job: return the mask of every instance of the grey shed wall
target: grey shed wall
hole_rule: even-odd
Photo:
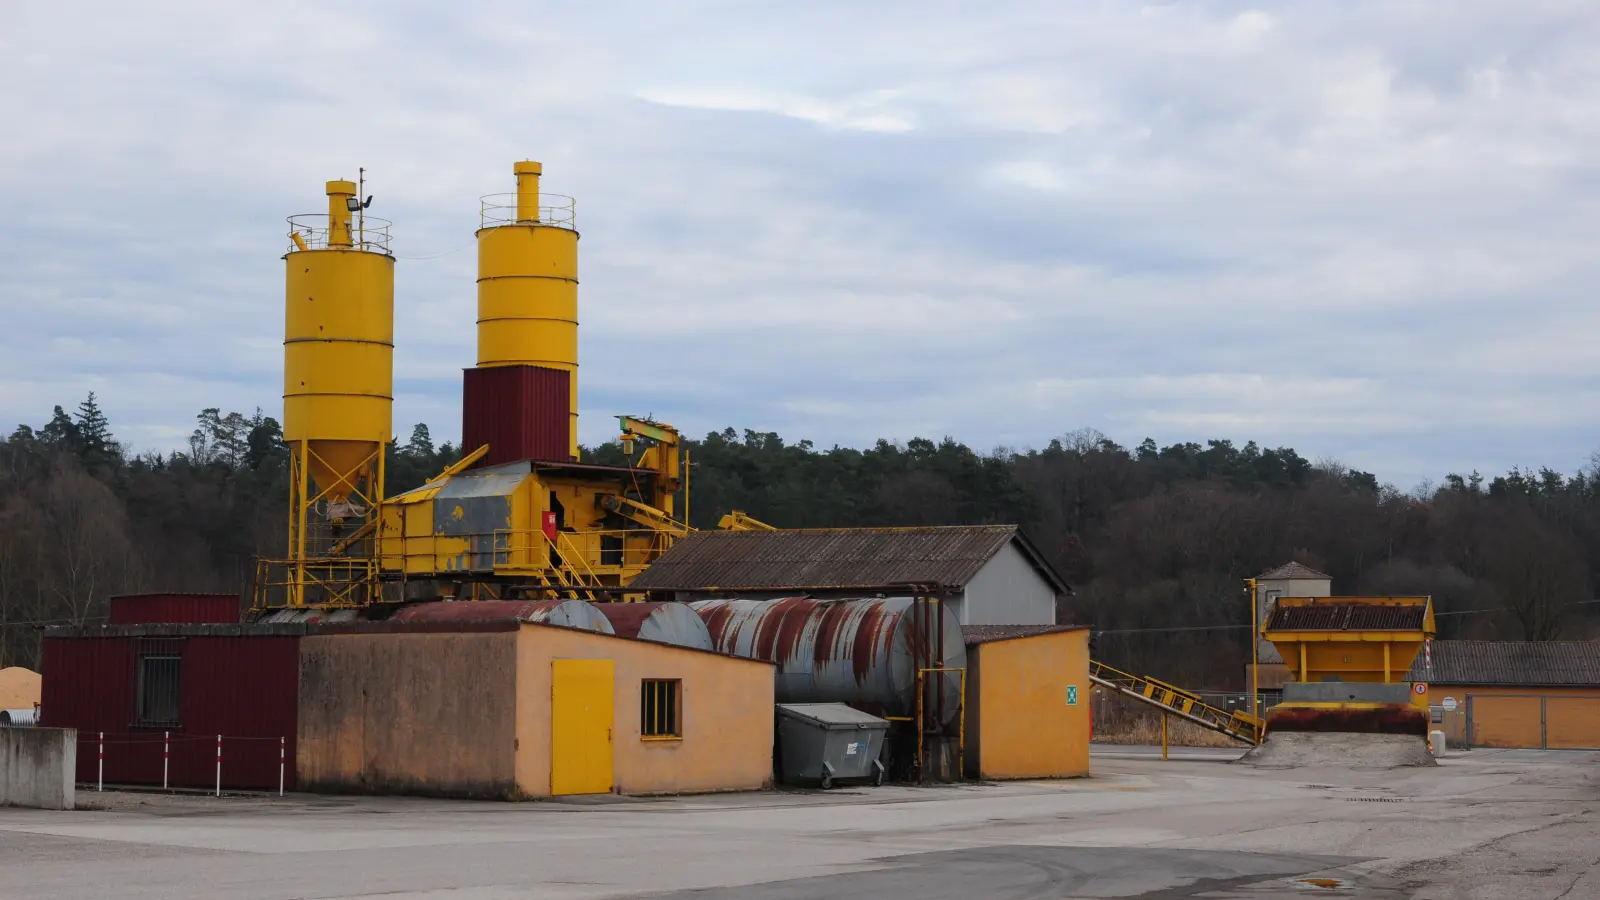
[[[1013,542],[1009,542],[972,578],[960,599],[951,601],[958,620],[964,625],[1055,625],[1056,590]]]

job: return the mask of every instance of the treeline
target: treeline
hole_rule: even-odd
[[[1019,523],[1076,589],[1060,616],[1095,628],[1101,657],[1201,688],[1236,688],[1248,644],[1242,579],[1293,559],[1330,573],[1339,593],[1432,593],[1444,637],[1535,639],[1590,637],[1600,611],[1590,590],[1600,562],[1600,478],[1590,469],[1571,477],[1546,469],[1494,477],[1447,475],[1441,485],[1406,494],[1379,483],[1373,475],[1306,459],[1294,450],[1217,441],[1124,447],[1093,431],[1074,432],[1038,450],[979,452],[952,440],[822,449],[773,434],[728,430],[684,443],[690,459],[690,524],[711,529],[724,512],[737,508],[779,527]],[[287,456],[279,423],[265,415],[202,410],[185,449],[169,453],[128,453],[92,395],[70,413],[58,407],[43,426],[21,426],[0,444],[0,665],[36,663],[38,624],[99,621],[111,594],[150,590],[244,592],[257,555],[282,555],[286,538]],[[386,488],[390,494],[416,486],[460,456],[449,442],[437,447],[420,424],[388,449]],[[583,451],[588,462],[621,463],[621,448],[614,443]]]

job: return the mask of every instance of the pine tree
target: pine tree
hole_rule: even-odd
[[[39,431],[39,438],[47,445],[57,450],[75,451],[79,444],[78,427],[60,405],[53,407],[52,419]]]

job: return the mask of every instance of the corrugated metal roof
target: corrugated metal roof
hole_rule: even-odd
[[[962,629],[966,645],[971,646],[987,643],[1073,631],[1086,630],[1086,626],[1066,625],[963,625]]]
[[[1277,606],[1267,622],[1266,631],[1333,631],[1337,630],[1384,631],[1422,630],[1426,621],[1427,607],[1420,605],[1384,605],[1328,603],[1302,606]]]
[[[899,528],[824,529],[757,532],[718,531],[693,533],[680,540],[631,584],[629,589],[651,591],[761,591],[868,590],[919,583],[961,590],[1008,542],[1014,542],[1061,594],[1070,590],[1012,525]]]
[[[1294,561],[1270,570],[1257,576],[1258,580],[1331,580],[1331,576]]]
[[[1562,686],[1600,687],[1600,641],[1560,641],[1538,642],[1446,640],[1431,642],[1431,671],[1423,655],[1419,653],[1408,676],[1409,680],[1449,685]]]

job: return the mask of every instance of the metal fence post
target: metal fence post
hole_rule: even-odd
[[[216,744],[216,783],[215,796],[220,797],[220,781],[222,758],[222,736],[218,733]]]

